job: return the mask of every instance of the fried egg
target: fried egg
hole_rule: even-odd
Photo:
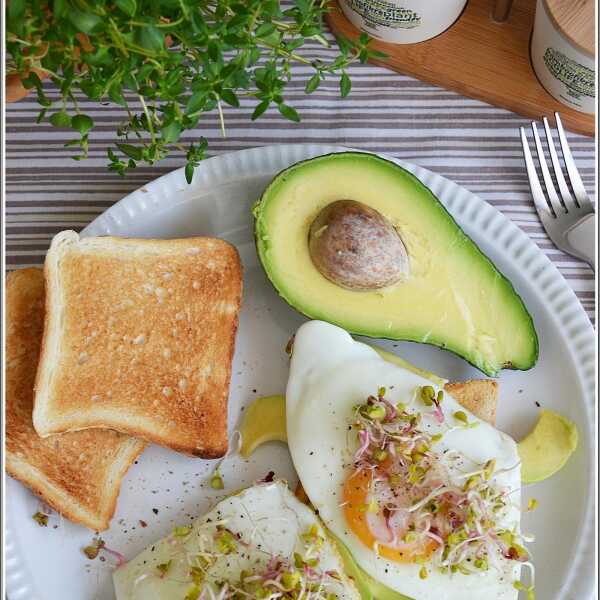
[[[234,597],[254,597],[258,593],[249,590],[253,586],[270,586],[278,592],[295,584],[296,589],[311,586],[311,597],[316,600],[334,597],[344,600],[360,600],[360,594],[344,573],[342,560],[333,544],[326,536],[316,515],[293,495],[283,481],[255,485],[221,501],[212,510],[189,527],[176,527],[171,535],[153,544],[135,558],[116,570],[113,576],[117,600],[208,600],[216,598],[223,600]],[[244,589],[245,593],[240,591],[242,580],[250,582]]]
[[[383,519],[377,505],[372,512],[372,483],[378,476],[355,466],[360,443],[353,428],[357,407],[384,387],[386,400],[393,406],[405,406],[405,414],[413,416],[428,438],[436,441],[432,455],[436,460],[432,468],[443,470],[448,488],[467,489],[471,473],[482,473],[482,465],[495,465],[489,485],[501,491],[504,505],[493,530],[519,533],[520,513],[520,467],[516,443],[508,436],[466,411],[447,393],[443,395],[441,423],[432,409],[420,400],[419,391],[428,385],[436,395],[441,388],[419,375],[384,360],[370,347],[356,341],[344,330],[318,320],[301,326],[295,337],[286,394],[287,436],[292,459],[303,487],[325,525],[344,544],[360,567],[379,582],[397,592],[418,600],[514,600],[519,593],[514,586],[520,575],[520,563],[503,555],[503,550],[489,557],[494,564],[472,573],[439,569],[431,563],[437,547],[443,547],[440,537],[446,520],[449,534],[453,525],[452,515],[432,515],[439,522],[430,537],[422,536],[416,542],[408,535],[393,539],[393,531],[402,530],[401,518],[421,504],[408,483],[398,488],[406,497],[394,497],[394,502],[405,502],[406,509]],[[382,470],[389,459],[382,454]],[[457,544],[457,553],[465,545]]]

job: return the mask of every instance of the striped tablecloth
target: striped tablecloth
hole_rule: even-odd
[[[296,69],[293,86],[285,99],[300,111],[303,119],[298,126],[284,120],[272,109],[254,124],[249,119],[255,102],[243,100],[241,108],[225,108],[227,135],[222,138],[216,113],[205,116],[194,134],[209,139],[211,154],[276,143],[313,142],[342,144],[362,149],[385,152],[425,167],[457,182],[495,206],[524,230],[557,266],[575,291],[592,321],[595,306],[593,273],[587,265],[557,250],[546,236],[532,205],[522,158],[517,127],[529,124],[526,120],[511,113],[384,69],[359,64],[349,69],[354,89],[348,98],[340,100],[337,81],[327,81],[309,98],[302,93],[310,71],[301,67]],[[6,114],[6,215],[7,265],[9,269],[41,264],[52,236],[60,230],[68,228],[79,230],[121,197],[145,183],[183,164],[182,153],[176,154],[154,167],[139,168],[123,178],[106,170],[106,145],[112,138],[121,116],[113,107],[81,100],[82,110],[91,115],[99,125],[93,134],[89,160],[81,162],[72,161],[74,151],[63,146],[71,135],[46,124],[36,125],[37,105],[31,97],[8,107]],[[588,193],[594,193],[594,139],[571,134],[568,139]],[[315,54],[326,55],[329,50],[315,50]]]

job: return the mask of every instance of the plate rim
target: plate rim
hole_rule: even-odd
[[[468,224],[482,234],[491,229],[503,239],[496,244],[521,271],[554,318],[572,356],[584,359],[573,361],[583,395],[583,404],[589,420],[587,431],[591,445],[585,449],[590,456],[594,475],[589,481],[585,512],[575,544],[566,579],[556,593],[558,598],[567,591],[575,597],[591,598],[595,588],[594,566],[595,534],[595,516],[596,446],[595,399],[595,333],[591,323],[577,296],[557,268],[531,238],[506,216],[490,204],[462,186],[434,172],[386,153],[369,152],[340,145],[306,143],[302,144],[276,144],[249,148],[217,155],[204,160],[194,174],[192,186],[200,186],[218,174],[218,169],[227,169],[240,160],[274,163],[277,155],[293,158],[293,162],[285,161],[287,165],[311,157],[338,152],[353,151],[374,154],[398,164],[412,173],[430,188],[457,221],[468,220]],[[82,236],[97,234],[109,235],[114,227],[122,227],[124,221],[132,221],[160,204],[164,208],[165,195],[173,196],[173,189],[183,191],[187,189],[183,166],[160,176],[123,197],[98,216],[81,231]],[[6,590],[12,600],[40,600],[32,586],[33,581],[22,553],[14,524],[7,518],[5,523],[4,538]],[[453,190],[452,197],[444,202],[434,190],[442,188]]]

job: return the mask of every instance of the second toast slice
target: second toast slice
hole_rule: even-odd
[[[8,474],[25,484],[47,504],[72,521],[98,531],[107,529],[114,512],[122,480],[127,470],[143,450],[143,442],[107,429],[94,429],[41,439],[35,432],[32,422],[33,394],[44,321],[44,278],[41,269],[29,268],[10,272],[6,278],[6,362],[5,367],[6,389],[5,416],[5,467]]]
[[[33,420],[36,430],[41,436],[96,427],[111,428],[189,454],[206,458],[220,457],[227,451],[227,404],[233,352],[242,289],[241,266],[236,249],[225,241],[209,238],[192,238],[173,240],[148,240],[107,237],[81,238],[74,231],[64,231],[54,238],[45,263],[47,294],[46,318],[42,350],[37,378]]]

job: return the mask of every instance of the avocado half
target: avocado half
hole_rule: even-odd
[[[454,352],[488,375],[495,376],[503,368],[526,370],[535,365],[538,355],[538,339],[531,316],[510,282],[457,224],[433,193],[412,174],[394,163],[372,154],[345,152],[316,157],[293,165],[276,176],[253,207],[257,252],[268,277],[280,295],[293,307],[310,318],[331,322],[353,333],[372,337],[428,343]],[[409,258],[409,275],[400,282],[383,289],[359,291],[344,288],[323,276],[311,259],[308,242],[310,227],[323,208],[339,200],[354,200],[374,209],[387,218],[401,238]]]

